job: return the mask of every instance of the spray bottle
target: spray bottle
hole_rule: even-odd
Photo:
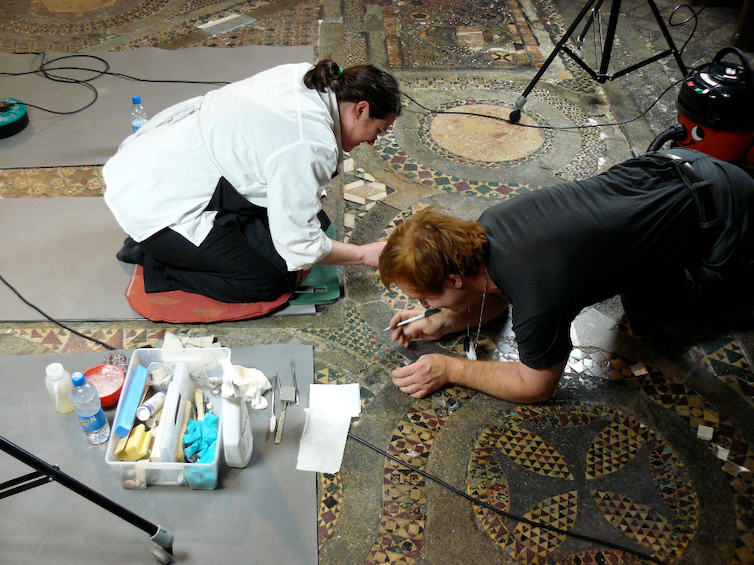
[[[225,460],[226,464],[231,467],[244,468],[249,462],[253,449],[253,439],[248,405],[238,385],[239,380],[238,375],[229,358],[224,358],[221,362],[223,369],[222,395],[223,399],[222,418],[222,425],[223,431],[222,436]]]

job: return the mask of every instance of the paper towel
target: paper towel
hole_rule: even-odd
[[[297,469],[333,474],[340,470],[346,441],[352,417],[359,417],[361,409],[359,383],[346,385],[310,385],[310,407],[305,410],[306,420],[299,447]]]

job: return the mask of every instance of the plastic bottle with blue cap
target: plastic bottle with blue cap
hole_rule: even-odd
[[[104,414],[96,387],[85,379],[83,373],[77,372],[71,375],[73,386],[70,391],[70,398],[83,430],[85,436],[88,442],[95,445],[103,443],[110,437],[110,426]]]
[[[148,121],[148,116],[142,104],[140,95],[132,95],[131,122],[134,133]]]

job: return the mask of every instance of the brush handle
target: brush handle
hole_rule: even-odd
[[[402,321],[398,323],[393,327],[389,326],[382,331],[386,331],[393,330],[419,320],[433,315],[441,312],[443,310],[440,308],[428,308],[424,313]]]

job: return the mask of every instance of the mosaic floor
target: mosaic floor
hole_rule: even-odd
[[[518,563],[539,563],[541,558],[556,563],[636,563],[635,554],[607,549],[536,528],[503,517],[509,513],[570,531],[585,532],[639,554],[652,555],[666,563],[679,563],[687,546],[701,552],[697,539],[711,536],[709,520],[700,520],[700,504],[722,504],[705,491],[705,481],[724,482],[730,489],[729,513],[735,510],[737,539],[717,542],[737,549],[730,563],[747,563],[754,556],[750,543],[754,521],[754,511],[748,503],[753,493],[754,448],[715,407],[676,378],[638,362],[623,359],[599,350],[577,349],[572,353],[562,388],[580,398],[604,396],[605,387],[621,386],[623,394],[655,406],[648,412],[665,411],[687,427],[685,439],[641,420],[610,401],[562,400],[542,406],[513,407],[499,402],[487,415],[467,453],[467,470],[464,491],[494,508],[473,507],[475,520],[494,544]],[[432,511],[427,491],[431,485],[423,476],[388,459],[384,468],[382,519],[365,563],[414,563],[423,546],[423,535]],[[433,446],[452,418],[463,419],[470,402],[481,395],[462,389],[449,389],[430,399],[412,402],[392,430],[387,452],[421,471],[437,463]],[[355,305],[349,305],[343,328],[332,330],[307,330],[303,335],[345,346],[366,364],[387,369],[401,362],[401,357],[372,332]],[[340,475],[320,475],[319,546],[324,547],[338,532],[341,507],[349,502]],[[704,344],[694,351],[697,361],[715,369],[718,375],[736,376],[748,387],[753,373],[737,351],[734,340],[717,339],[716,345]],[[105,350],[67,331],[49,327],[11,330],[15,337],[37,343],[52,352],[73,353]],[[113,347],[128,349],[160,345],[166,330],[138,328],[123,330],[102,328],[87,333]],[[374,417],[367,411],[387,383],[360,379],[358,373],[346,376],[329,364],[317,362],[316,381],[323,384],[361,382],[364,420]],[[510,343],[486,340],[488,358],[511,355]],[[441,344],[450,353],[460,353],[460,339]],[[701,426],[710,430],[712,441],[694,439]],[[709,451],[704,470],[697,467],[705,449]],[[177,332],[197,335],[195,329]]]
[[[464,389],[450,388],[421,401],[398,396],[389,381],[389,371],[412,355],[395,349],[375,329],[385,322],[349,288],[348,276],[340,325],[284,329],[284,340],[313,343],[317,383],[361,383],[363,413],[351,430],[391,456],[367,459],[364,447],[349,444],[342,473],[318,476],[320,564],[520,563],[524,564],[753,563],[754,555],[754,437],[745,423],[754,420],[754,371],[736,335],[728,330],[704,334],[673,359],[642,363],[644,349],[628,327],[616,321],[615,331],[626,341],[617,352],[582,345],[573,350],[556,400],[543,406],[513,406]],[[514,1],[344,0],[341,15],[346,64],[363,62],[369,53],[366,14],[381,16],[386,62],[397,71],[408,71],[401,84],[419,103],[447,113],[431,114],[407,101],[404,117],[368,151],[373,160],[353,156],[346,161],[341,179],[344,198],[344,240],[363,238],[372,217],[400,199],[400,186],[412,185],[418,197],[399,209],[371,235],[385,238],[395,224],[427,204],[426,195],[485,203],[516,196],[552,183],[596,174],[615,157],[602,129],[536,129],[543,125],[571,128],[609,120],[609,109],[579,106],[580,96],[598,91],[568,59],[554,81],[573,96],[548,88],[533,90],[522,122],[532,127],[522,130],[475,117],[461,120],[459,111],[505,118],[523,85],[506,74],[507,70],[533,70],[543,62],[540,33],[556,38],[567,24],[551,1],[534,6]],[[276,45],[316,45],[325,4],[319,0],[287,1],[265,0],[218,4],[209,0],[130,0],[96,10],[76,23],[58,11],[62,4],[33,2],[26,11],[14,0],[0,0],[0,49],[69,52],[103,48]],[[76,329],[118,350],[160,346],[167,330],[186,336],[217,332],[230,346],[274,339],[277,333],[248,326],[167,326],[145,323],[82,324]],[[104,190],[100,167],[0,170],[0,198],[100,196]],[[3,351],[39,354],[105,351],[101,346],[51,324],[5,324],[0,329]],[[487,331],[481,344],[488,359],[516,359],[515,342],[510,334]],[[403,295],[380,288],[376,276],[371,283],[381,303],[392,310],[417,307]],[[450,337],[431,346],[448,354],[461,354],[461,337]],[[229,30],[209,25],[232,15],[245,24]],[[745,417],[719,400],[730,397],[743,400]],[[690,372],[708,377],[707,388],[697,391]],[[500,75],[455,74],[452,70],[498,71]],[[372,491],[374,503],[362,509],[364,495],[358,488]],[[358,477],[377,478],[364,488]]]

